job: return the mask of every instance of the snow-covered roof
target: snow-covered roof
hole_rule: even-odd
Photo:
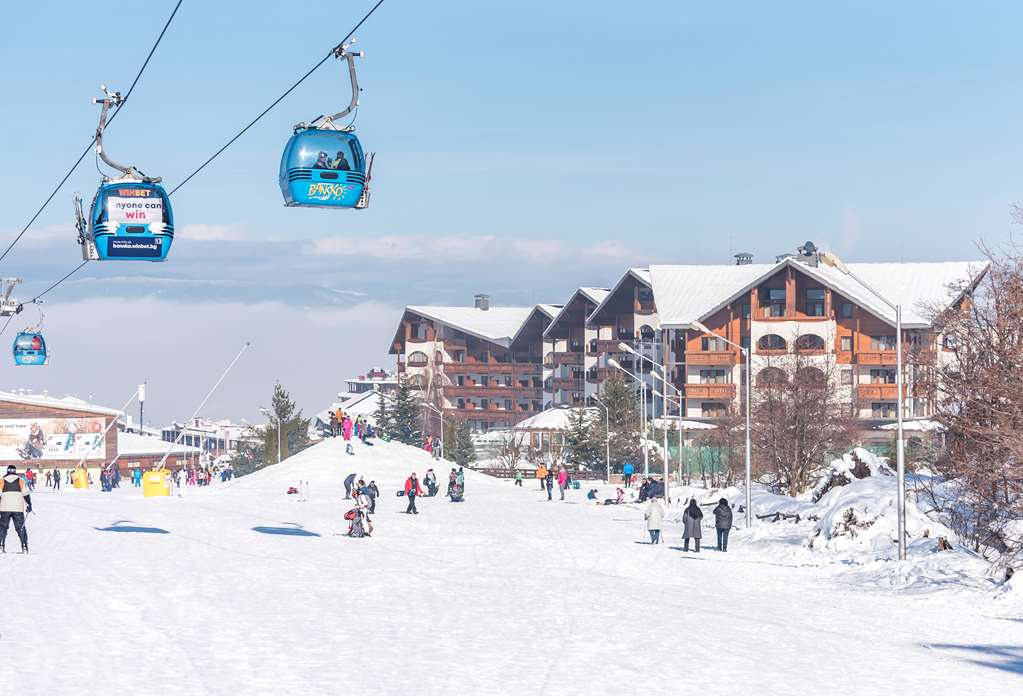
[[[421,306],[408,306],[406,310],[424,317],[450,326],[482,339],[508,347],[513,337],[537,306],[523,307],[494,307],[484,310],[473,307]]]
[[[118,453],[121,458],[134,456],[155,455],[163,456],[170,450],[172,454],[199,454],[203,451],[197,447],[181,444],[174,445],[172,450],[172,443],[153,437],[119,431],[117,435]]]
[[[83,400],[69,396],[59,398],[38,394],[23,394],[0,391],[0,401],[29,405],[63,409],[105,415],[122,416],[121,411],[89,403]]]
[[[929,419],[904,420],[903,427],[904,431],[911,432],[939,432],[943,430],[943,426],[936,421]],[[898,427],[897,421],[878,426],[874,429],[888,431],[897,431]]]
[[[682,418],[681,421],[681,430],[685,431],[698,430],[708,430],[717,429],[717,425],[701,421]],[[680,419],[669,417],[666,422],[667,429],[680,428]],[[661,418],[655,418],[651,420],[652,426],[656,429],[665,429],[665,421]]]
[[[575,407],[573,408],[565,408],[549,409],[541,412],[516,424],[512,429],[519,430],[567,430],[570,426],[570,418],[581,412],[595,413],[599,410],[593,407],[587,408]]]
[[[541,303],[541,304],[536,305],[536,308],[540,310],[550,318],[552,319],[564,308],[560,305],[546,304]]]
[[[654,265],[649,269],[661,327],[667,328],[683,328],[706,318],[747,292],[753,287],[787,266],[792,266],[863,307],[882,320],[894,324],[896,315],[891,308],[850,276],[837,268],[823,263],[814,268],[791,257],[774,264],[722,265]],[[926,309],[932,306],[947,307],[960,298],[961,290],[952,288],[966,281],[979,278],[987,269],[987,262],[939,262],[935,263],[849,263],[846,267],[890,302],[902,306],[904,327],[920,328],[930,326]]]
[[[546,331],[549,331],[558,324],[564,312],[568,310],[579,295],[598,306],[611,291],[605,288],[587,287],[579,287],[573,294],[567,303],[561,307],[557,314],[553,318]]]
[[[353,417],[362,416],[375,423],[375,415],[378,413],[381,399],[391,402],[391,398],[379,391],[373,390],[354,395],[344,402],[332,404],[331,408],[318,412],[315,417],[325,424],[329,423],[331,411],[341,408],[344,413]]]

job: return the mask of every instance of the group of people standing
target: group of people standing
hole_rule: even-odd
[[[702,534],[702,521],[704,514],[695,498],[690,498],[682,515],[683,541],[683,551],[689,552],[691,539],[695,544],[695,552],[700,553]],[[728,538],[733,519],[733,512],[726,498],[721,498],[713,511],[717,536],[717,551],[727,552]],[[660,498],[654,495],[647,506],[645,517],[651,545],[660,543],[665,511]]]
[[[433,459],[441,459],[443,444],[439,437],[427,435],[424,440],[423,449],[432,455]]]
[[[535,474],[537,479],[540,481],[541,491],[546,492],[548,501],[553,501],[553,492],[555,484],[557,485],[561,500],[565,500],[565,490],[573,483],[567,469],[560,467],[555,475],[553,467],[549,468],[543,463],[537,469]],[[516,485],[521,486],[522,476],[520,471],[517,468],[515,474]]]
[[[353,420],[349,414],[345,414],[340,407],[330,413],[329,422],[331,437],[342,437],[346,443],[346,453],[354,454],[351,444],[352,436],[368,445],[373,445],[368,440],[374,436],[374,430],[368,419],[360,415]]]

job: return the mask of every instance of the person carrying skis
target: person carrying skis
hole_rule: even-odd
[[[6,552],[5,547],[6,539],[10,523],[13,519],[15,530],[21,543],[21,549],[23,553],[28,553],[28,541],[27,530],[25,526],[25,514],[32,512],[32,505],[29,492],[23,479],[18,475],[15,465],[8,465],[0,490],[0,552]]]
[[[417,496],[423,494],[415,473],[413,472],[405,483],[404,489],[405,495],[408,499],[408,505],[406,510],[406,514],[418,514],[415,504],[415,500]]]

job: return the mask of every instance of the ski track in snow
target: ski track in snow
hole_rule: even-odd
[[[794,541],[755,544],[746,530],[733,530],[729,552],[682,553],[680,527],[667,521],[661,546],[634,543],[647,538],[641,505],[607,507],[584,504],[586,486],[550,503],[531,480],[522,488],[467,471],[466,502],[454,505],[441,496],[417,500],[420,516],[401,515],[407,501],[394,495],[412,469],[436,468],[443,492],[447,465],[417,450],[382,442],[347,456],[340,440],[325,442],[278,465],[222,486],[188,490],[182,498],[144,499],[136,488],[111,493],[37,490],[28,523],[32,556],[0,556],[0,576],[8,592],[0,630],[0,647],[14,659],[0,682],[9,694],[336,694],[350,692],[420,694],[620,694],[642,689],[792,696],[832,691],[861,694],[1013,693],[1023,687],[1023,621],[995,615],[985,582],[951,569],[930,587],[891,591],[875,566],[799,556]],[[346,527],[342,480],[353,468],[381,486],[373,538],[358,540],[336,535]],[[300,480],[310,480],[310,502],[298,502],[283,492]],[[705,518],[704,542],[715,543]],[[129,526],[149,531],[106,531]]]

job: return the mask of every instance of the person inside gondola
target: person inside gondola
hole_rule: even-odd
[[[338,150],[336,154],[336,158],[332,162],[332,168],[338,170],[347,171],[351,170],[350,164],[345,157],[343,151]]]
[[[326,152],[320,151],[318,155],[317,159],[313,167],[315,169],[331,169],[330,163]]]
[[[35,335],[32,339],[31,345],[33,350],[38,351],[42,349],[42,344],[41,339],[39,335]]]

